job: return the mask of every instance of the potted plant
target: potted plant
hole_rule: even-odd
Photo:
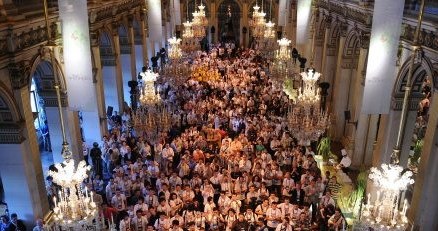
[[[322,156],[324,162],[327,162],[330,157],[331,149],[331,141],[330,137],[326,136],[327,137],[324,137],[320,140],[318,145],[317,148],[317,153]]]

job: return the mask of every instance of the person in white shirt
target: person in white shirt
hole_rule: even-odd
[[[342,157],[341,161],[340,162],[337,166],[337,169],[341,169],[346,173],[348,173],[350,167],[352,162],[351,158],[349,157],[347,152],[344,147],[341,151]]]
[[[146,217],[144,216],[143,215],[143,211],[140,209],[135,212],[136,216],[132,219],[132,223],[133,229],[135,231],[146,231],[148,222]],[[145,211],[147,211],[146,209]]]
[[[115,208],[120,212],[125,210],[127,205],[126,200],[126,198],[124,194],[121,194],[121,192],[118,188],[116,191],[116,195],[113,196],[111,201],[111,205]]]
[[[276,227],[275,231],[292,231],[293,229],[290,223],[289,217],[284,217],[283,220],[283,222]]]
[[[132,227],[131,226],[131,219],[129,217],[128,213],[126,213],[123,218],[120,222],[119,226],[120,230],[121,231],[133,231]]]
[[[267,209],[266,214],[267,226],[272,229],[276,229],[276,228],[279,224],[281,220],[282,212],[277,206],[277,202],[273,202],[269,208]]]
[[[36,225],[33,229],[32,231],[46,231],[46,228],[45,230],[44,225],[42,219],[37,219],[36,224]]]
[[[162,231],[169,230],[171,226],[170,219],[164,213],[160,213],[159,219],[156,220],[154,226],[156,230]]]
[[[134,212],[136,214],[138,210],[144,211],[148,211],[148,206],[145,202],[144,204],[144,199],[143,197],[139,197],[138,200],[137,204],[134,205],[133,213]]]
[[[330,190],[327,190],[325,194],[321,199],[320,204],[321,207],[323,208],[330,204],[334,206],[335,206],[335,202],[331,195],[331,194]]]

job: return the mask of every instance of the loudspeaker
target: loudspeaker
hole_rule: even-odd
[[[107,113],[107,117],[111,117],[113,113],[113,107],[112,106],[108,106],[107,108],[107,112],[105,113]]]
[[[344,111],[344,116],[346,121],[349,121],[351,118],[351,114],[349,110],[348,111]]]

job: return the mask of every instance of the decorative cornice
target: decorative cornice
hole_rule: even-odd
[[[22,126],[19,125],[21,124],[14,123],[8,124],[4,123],[6,124],[0,124],[0,144],[18,144],[22,143],[25,139],[22,134],[23,128],[22,130]]]
[[[45,90],[47,91],[40,91],[39,94],[43,99],[44,101],[44,106],[47,107],[58,107],[58,103],[56,93],[53,89],[53,91]],[[61,106],[64,107],[68,107],[68,103],[67,94],[63,93],[61,93]]]
[[[1,36],[0,43],[0,56],[16,53],[21,51],[26,50],[37,45],[47,42],[47,37],[46,28],[43,22],[40,22],[36,25],[30,25],[23,28],[17,29],[13,28],[8,30],[8,33]],[[50,27],[51,35],[54,40],[57,40],[61,38],[61,34],[59,32],[59,22],[57,21],[50,22]]]
[[[438,26],[437,28],[436,26],[435,31],[429,30],[427,30],[423,28],[420,32],[419,41],[420,45],[431,48],[434,50],[438,50],[438,35],[437,30],[438,32]],[[416,26],[413,26],[403,22],[402,27],[401,39],[408,42],[412,43],[414,37]]]
[[[346,5],[342,5],[332,1],[318,1],[318,3],[317,3],[319,7],[335,13],[346,18],[351,19],[362,24],[367,25],[371,25],[372,19],[372,13],[370,12],[365,12],[361,10],[349,7]]]
[[[30,72],[31,68],[31,67],[28,61],[22,61],[15,63],[11,63],[8,65],[9,75],[13,89],[20,89],[24,87],[29,85]]]
[[[401,97],[394,98],[394,96],[391,101],[391,109],[393,110],[400,111],[402,110],[403,102],[403,98]],[[408,103],[408,110],[410,111],[414,111],[418,110],[418,106],[420,101],[421,101],[421,98],[415,97],[411,97]]]
[[[358,59],[356,58],[344,58],[341,60],[343,60],[341,64],[341,68],[346,69],[357,69],[358,61]]]

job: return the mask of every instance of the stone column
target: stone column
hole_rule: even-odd
[[[217,14],[216,10],[217,6],[215,1],[210,1],[210,15],[209,24],[215,28],[215,33],[212,34],[212,42],[214,43],[218,41],[218,27]],[[186,7],[188,7],[187,5]]]
[[[438,219],[435,219],[438,215],[438,189],[436,184],[438,177],[438,128],[437,130],[438,122],[438,91],[435,89],[432,96],[431,104],[429,114],[429,119],[425,136],[424,141],[420,164],[417,175],[416,174],[414,189],[410,208],[408,210],[408,217],[411,227],[406,230],[435,230],[438,226]]]
[[[248,29],[249,31],[249,26],[248,17],[246,17],[249,13],[249,7],[248,2],[245,1],[243,4],[242,14],[242,18],[240,34],[242,35],[241,37],[243,42],[240,44],[244,47],[248,47],[249,36]],[[246,29],[246,33],[243,33],[243,28],[245,27]]]
[[[336,71],[335,78],[332,90],[333,94],[333,113],[335,116],[336,121],[334,126],[332,126],[332,134],[335,140],[340,141],[344,133],[345,121],[344,116],[344,112],[347,106],[349,92],[348,91],[350,86],[351,70],[343,65],[344,61],[342,55],[343,50],[346,38],[346,34],[342,34],[339,42],[337,54]]]
[[[107,134],[108,132],[107,118],[105,105],[104,86],[103,82],[102,69],[100,49],[98,42],[100,38],[95,33],[91,33],[91,48],[94,66],[93,71],[93,81],[95,86],[96,92],[97,109],[99,120],[100,134]]]
[[[0,131],[0,159],[0,172],[4,188],[4,195],[9,208],[9,213],[16,212],[25,221],[28,227],[32,226],[36,217],[43,218],[49,211],[47,196],[45,188],[44,179],[39,150],[34,124],[34,119],[31,107],[29,87],[30,67],[28,63],[21,62],[9,65],[9,72],[12,88],[13,86],[13,96],[21,116],[21,121],[15,121],[15,123],[7,124],[7,130],[3,125]]]
[[[148,66],[149,61],[148,57],[147,38],[147,22],[146,24],[147,17],[145,16],[147,13],[148,12],[144,11],[140,14],[140,32],[142,40],[142,48],[143,64],[144,66]]]
[[[136,58],[135,40],[134,37],[133,19],[134,18],[130,17],[128,19],[128,42],[131,49],[130,57],[131,75],[131,80],[136,80],[137,78]]]
[[[326,68],[327,64],[326,64],[328,56],[328,40],[330,29],[329,23],[328,26],[325,30],[323,41],[322,50],[321,69],[320,69],[323,75],[322,76],[323,80],[327,82],[329,82],[329,77],[326,72]]]
[[[123,84],[122,65],[120,47],[120,41],[118,33],[118,29],[119,25],[117,24],[113,24],[113,39],[114,47],[115,65],[116,63],[115,70],[116,79],[117,93],[118,105],[119,109],[119,113],[122,113],[124,109],[124,97]]]

